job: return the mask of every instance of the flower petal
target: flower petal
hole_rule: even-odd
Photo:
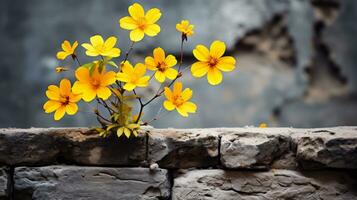
[[[155,76],[156,79],[161,83],[165,81],[165,74],[164,73],[160,71],[156,71],[154,76]]]
[[[66,110],[66,107],[64,106],[60,106],[62,107],[59,107],[56,111],[54,115],[54,119],[56,120],[60,120],[64,115]]]
[[[233,70],[235,67],[236,60],[233,57],[229,56],[223,56],[225,57],[221,57],[218,62],[216,66],[216,67],[222,71],[228,72]]]
[[[99,88],[98,88],[96,92],[97,92],[97,95],[98,97],[104,99],[102,100],[107,100],[111,95],[111,90],[109,88],[105,87],[101,87]]]
[[[129,16],[128,16],[121,18],[119,21],[120,27],[127,30],[132,30],[138,28],[137,22],[131,17]]]
[[[164,73],[167,78],[171,80],[175,79],[177,77],[178,73],[174,68],[169,68],[167,69],[166,69]]]
[[[131,31],[130,34],[130,40],[136,42],[141,41],[144,37],[144,31],[143,31],[140,29],[135,29]]]
[[[61,52],[58,52],[56,56],[58,58],[56,59],[63,60],[68,56],[70,55],[70,54],[63,51],[59,51]]]
[[[107,86],[112,84],[115,83],[116,79],[116,73],[112,71],[110,71],[101,76],[101,84],[99,85],[103,86]]]
[[[95,46],[102,45],[104,42],[103,38],[101,37],[103,36],[97,35],[93,36],[90,38],[90,40],[92,45]]]
[[[173,95],[177,96],[181,95],[182,89],[182,82],[175,82],[174,84],[173,91]]]
[[[160,47],[156,48],[155,48],[153,52],[153,55],[156,62],[161,62],[165,61],[165,51]]]
[[[62,104],[60,102],[52,100],[47,101],[43,106],[43,110],[44,109],[46,113],[50,113],[55,111],[56,110],[60,107],[61,107]]]
[[[146,71],[146,67],[145,65],[141,63],[137,63],[134,69],[134,73],[139,77],[141,77],[145,75]]]
[[[215,58],[219,58],[222,57],[225,52],[226,48],[225,43],[221,41],[216,40],[216,41],[213,42],[210,47],[210,55]]]
[[[180,115],[184,117],[188,117],[188,113],[187,112],[183,106],[179,106],[181,107],[177,107],[176,109]]]
[[[171,100],[173,95],[171,90],[169,89],[171,88],[165,87],[164,89],[164,93],[165,97],[169,100]]]
[[[207,78],[208,82],[212,85],[217,85],[222,82],[223,76],[222,78],[222,74],[220,70],[216,68],[210,68],[208,72],[208,74]]]
[[[145,17],[147,21],[147,23],[153,24],[157,22],[160,19],[161,15],[161,11],[157,8],[153,8],[149,10],[148,10],[145,16]]]
[[[196,59],[200,61],[204,61],[204,62],[209,60],[210,56],[210,52],[209,52],[208,48],[203,45],[197,45],[195,49],[194,48],[193,53]]]
[[[65,106],[66,110],[66,113],[69,115],[73,115],[78,111],[78,107],[77,104],[73,103],[69,103],[69,104]]]
[[[186,101],[189,100],[192,96],[193,93],[191,89],[190,88],[186,88],[182,93],[181,96],[185,102]]]
[[[101,53],[102,57],[103,56],[114,58],[119,57],[121,52],[119,48],[113,48],[109,50],[104,51],[106,52]]]
[[[197,108],[196,104],[195,104],[191,102],[186,102],[180,106],[183,107],[184,110],[189,113],[195,113],[197,109]]]
[[[127,138],[129,138],[131,133],[131,132],[128,128],[124,127],[124,133]]]
[[[204,62],[198,62],[194,63],[191,67],[191,72],[194,77],[199,77],[197,78],[204,76],[208,71],[210,67],[209,67],[208,63]]]
[[[151,37],[156,36],[161,30],[160,26],[156,24],[150,24],[152,25],[147,25],[145,29],[144,30],[145,34],[146,34]]]
[[[118,73],[117,76],[117,80],[124,82],[130,82],[131,81],[131,77],[127,74],[123,73]]]
[[[145,12],[143,8],[140,4],[136,3],[132,4],[134,5],[129,6],[128,10],[130,15],[136,20],[140,19],[140,18],[144,17]]]
[[[106,49],[110,49],[114,47],[117,41],[117,38],[113,36],[109,37],[104,43],[104,45]]]
[[[69,96],[71,93],[71,84],[69,80],[67,79],[62,79],[60,83],[60,94],[65,97]]]
[[[145,58],[145,63],[146,67],[150,70],[157,70],[157,68],[154,58],[150,56],[149,56]]]
[[[75,76],[80,82],[89,83],[91,79],[90,74],[88,69],[84,67],[80,67],[76,70],[75,75]]]
[[[165,58],[165,62],[167,66],[172,67],[176,65],[177,64],[177,60],[176,60],[175,56],[171,55],[169,55]]]
[[[136,85],[131,83],[126,83],[123,87],[125,90],[130,91],[131,91],[136,88]]]
[[[150,76],[145,76],[141,78],[137,81],[137,86],[140,87],[146,87],[148,84],[148,82],[150,78]]]
[[[171,111],[175,109],[176,107],[171,101],[165,100],[163,104],[164,108],[169,111]]]

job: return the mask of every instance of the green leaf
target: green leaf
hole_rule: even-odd
[[[114,67],[119,68],[119,66],[113,61],[109,61],[108,64]]]
[[[81,66],[82,67],[83,67],[90,69],[91,68],[96,64],[92,62],[91,63],[87,63]]]

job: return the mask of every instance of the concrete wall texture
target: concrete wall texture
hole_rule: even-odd
[[[205,80],[195,80],[189,74],[184,80],[194,91],[194,100],[199,106],[198,113],[187,119],[183,119],[176,114],[169,114],[153,124],[156,127],[204,127],[256,125],[263,121],[272,126],[316,127],[338,125],[355,125],[357,120],[357,97],[357,51],[355,50],[357,29],[355,22],[357,18],[357,2],[353,0],[201,0],[182,1],[175,0],[146,0],[140,1],[146,8],[155,6],[161,9],[164,14],[159,24],[164,28],[158,37],[145,39],[135,50],[132,58],[137,61],[142,61],[144,56],[150,53],[154,47],[160,46],[175,55],[179,55],[179,35],[175,29],[175,24],[182,19],[189,19],[196,27],[196,35],[191,38],[185,49],[186,64],[188,68],[193,57],[191,51],[199,42],[207,45],[215,39],[219,39],[227,43],[229,52],[237,58],[238,63],[235,72],[225,75],[223,84],[213,88],[208,86]],[[33,0],[29,1],[11,0],[2,0],[0,8],[0,68],[0,90],[2,94],[0,101],[0,127],[59,126],[88,126],[97,124],[89,106],[81,105],[80,113],[75,117],[67,117],[59,123],[55,123],[50,116],[42,112],[42,105],[45,100],[44,92],[48,84],[57,82],[63,75],[54,74],[54,68],[60,63],[54,58],[62,40],[66,39],[86,42],[90,36],[98,33],[106,36],[115,35],[119,37],[119,46],[124,52],[129,45],[128,32],[120,29],[117,20],[127,14],[127,7],[135,1],[113,0],[100,1],[96,0],[79,1],[75,0]],[[145,112],[149,118],[158,111],[161,101]]]

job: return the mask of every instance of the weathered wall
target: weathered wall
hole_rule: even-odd
[[[138,137],[129,139],[112,137],[103,139],[95,133],[84,128],[68,129],[42,129],[38,128],[26,129],[0,129],[0,136],[0,180],[0,199],[25,200],[33,199],[40,200],[66,200],[72,199],[95,200],[130,200],[134,199],[157,200],[169,199],[176,200],[230,200],[241,199],[298,200],[303,199],[348,200],[357,199],[357,127],[343,127],[312,129],[274,128],[226,128],[204,129],[154,129],[146,126]]]
[[[155,127],[204,127],[257,125],[261,122],[283,126],[306,127],[317,127],[343,125],[356,125],[357,119],[356,109],[357,65],[356,36],[357,1],[353,0],[182,0],[147,0],[139,1],[147,7],[156,6],[162,9],[163,17],[160,23],[165,29],[157,38],[145,39],[135,52],[135,61],[143,61],[143,56],[149,54],[154,47],[159,46],[178,56],[179,35],[173,26],[183,18],[190,19],[196,26],[196,35],[191,38],[185,51],[185,55],[190,61],[192,48],[199,43],[208,44],[215,39],[224,40],[228,45],[228,50],[237,58],[238,67],[235,72],[225,76],[223,84],[214,88],[208,87],[206,80],[193,81],[189,75],[185,80],[194,91],[194,100],[199,106],[198,113],[187,120],[174,114],[164,116]],[[0,90],[4,94],[0,101],[0,127],[59,126],[86,126],[95,124],[95,119],[88,114],[89,106],[81,105],[81,112],[75,117],[68,117],[56,124],[52,119],[42,111],[42,105],[45,100],[44,93],[47,84],[56,82],[63,76],[54,74],[54,68],[59,64],[54,57],[62,39],[78,40],[85,43],[92,34],[115,35],[119,36],[119,46],[125,51],[129,43],[127,39],[128,31],[120,30],[117,20],[127,14],[127,8],[134,0],[89,0],[85,1],[63,0],[33,0],[29,1],[13,0],[2,0],[0,10],[0,42],[5,48],[0,48]],[[149,119],[157,112],[161,102],[145,112]]]

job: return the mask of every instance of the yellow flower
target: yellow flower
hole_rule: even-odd
[[[149,56],[145,58],[145,63],[146,67],[150,70],[156,71],[155,74],[155,78],[161,83],[165,81],[165,77],[171,80],[175,79],[177,77],[178,73],[174,68],[171,68],[177,64],[177,60],[176,59],[173,55],[169,55],[165,58],[165,53],[163,49],[159,47],[154,49],[153,53],[153,57]]]
[[[144,76],[146,72],[146,68],[144,64],[140,63],[136,64],[134,68],[127,60],[122,66],[122,72],[117,73],[117,78],[118,80],[126,83],[123,88],[126,90],[131,91],[137,87],[146,87],[150,78],[150,76]]]
[[[117,129],[117,136],[120,137],[124,133],[127,138],[129,138],[132,132],[135,137],[139,136],[138,135],[138,132],[137,132],[140,127],[140,125],[135,123],[131,123]]]
[[[78,111],[78,107],[76,103],[77,102],[81,99],[81,96],[72,92],[71,85],[70,81],[68,79],[64,79],[60,81],[60,86],[52,85],[48,86],[48,88],[46,92],[46,96],[50,99],[44,104],[43,108],[47,114],[55,111],[54,118],[56,120],[60,120],[64,115],[66,113],[69,115],[73,115]]]
[[[174,86],[173,87],[173,91],[169,90],[171,89],[165,86],[164,93],[167,100],[165,100],[163,104],[165,108],[169,111],[171,111],[175,109],[175,107],[178,112],[178,113],[184,117],[188,117],[188,113],[195,113],[197,108],[195,104],[191,102],[187,101],[192,97],[192,91],[190,88],[186,88],[183,92],[182,89],[182,83],[180,82],[175,82]]]
[[[259,128],[267,128],[267,124],[265,123],[261,123],[259,126]]]
[[[117,41],[117,38],[113,36],[110,37],[104,41],[102,37],[103,36],[97,35],[90,37],[90,42],[92,43],[86,43],[82,44],[82,48],[83,46],[86,50],[86,55],[95,57],[96,56],[102,56],[114,58],[115,57],[119,57],[121,52],[119,48],[115,48],[115,45]]]
[[[191,68],[192,75],[195,77],[201,77],[207,74],[208,82],[212,85],[216,85],[222,82],[222,71],[227,72],[232,71],[235,67],[236,60],[230,56],[222,56],[225,52],[226,47],[224,43],[220,41],[215,41],[210,45],[210,50],[206,47],[202,45],[197,45],[193,52],[194,56],[198,59],[198,62],[194,63]]]
[[[156,24],[155,23],[160,19],[161,15],[161,13],[159,9],[155,8],[148,10],[146,14],[143,8],[140,4],[136,3],[132,4],[128,9],[130,16],[128,16],[124,17],[119,20],[120,27],[127,30],[131,30],[130,35],[130,39],[135,42],[137,42],[143,39],[145,34],[151,37],[156,36],[160,31],[160,26]]]
[[[68,68],[58,66],[58,67],[55,68],[56,73],[60,73],[63,72],[68,71]]]
[[[110,85],[114,83],[116,79],[116,73],[112,71],[106,72],[104,68],[100,73],[98,65],[96,65],[92,75],[90,75],[90,73],[89,69],[84,67],[80,67],[76,70],[75,75],[77,79],[73,86],[73,91],[77,93],[81,93],[84,101],[89,102],[93,100],[96,96],[103,99],[104,100],[108,99],[111,95],[111,90],[107,87]]]
[[[57,59],[62,60],[66,59],[68,56],[73,55],[71,56],[75,55],[75,49],[77,48],[78,44],[78,43],[79,42],[75,41],[72,46],[69,41],[65,40],[61,45],[63,51],[59,51],[57,54]]]
[[[182,20],[180,23],[176,24],[176,27],[177,31],[181,32],[184,35],[188,36],[192,36],[194,33],[193,28],[194,30],[194,25],[190,24],[191,23],[187,20]]]

